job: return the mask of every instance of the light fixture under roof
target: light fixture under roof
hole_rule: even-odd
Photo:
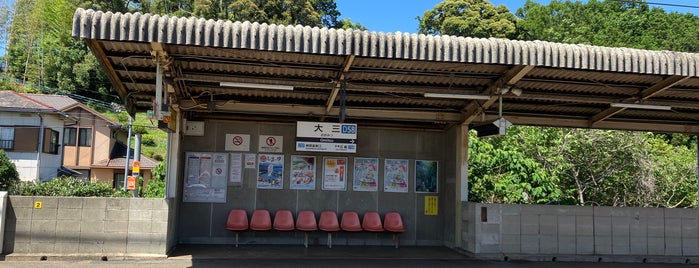
[[[252,89],[261,89],[282,90],[294,90],[293,86],[286,85],[266,84],[252,83],[230,82],[220,82],[220,86],[225,87],[249,88]]]
[[[460,99],[481,100],[488,100],[492,97],[483,95],[457,94],[452,94],[430,93],[424,93],[424,97],[431,98],[439,98],[456,99]]]
[[[611,103],[610,105],[611,107],[620,108],[640,109],[651,110],[658,110],[669,111],[673,108],[671,106],[659,105],[638,104],[634,103]]]

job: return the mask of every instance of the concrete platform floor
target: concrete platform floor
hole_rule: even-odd
[[[420,267],[459,267],[480,268],[503,267],[556,267],[577,268],[588,267],[605,268],[626,268],[639,267],[643,268],[670,267],[699,267],[699,265],[676,263],[646,263],[592,262],[544,261],[538,262],[490,260],[478,259],[446,247],[425,247],[405,246],[398,248],[383,246],[335,246],[331,249],[324,246],[316,245],[306,248],[302,245],[241,245],[237,248],[233,245],[177,245],[168,257],[149,256],[140,258],[136,256],[123,257],[101,256],[48,256],[46,261],[38,261],[38,256],[6,256],[4,261],[0,261],[0,267],[16,268],[25,267],[39,268],[50,267],[80,268],[89,267],[127,267],[148,268],[193,267],[197,268],[220,267],[245,267],[264,268],[297,267],[301,268],[320,267],[359,267],[363,268],[376,267]]]

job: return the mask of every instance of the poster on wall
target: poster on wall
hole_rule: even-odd
[[[283,189],[283,185],[284,155],[278,154],[258,154],[257,187],[259,189]]]
[[[256,167],[256,154],[252,153],[247,153],[243,156],[245,157],[244,161],[245,163],[244,165],[246,169],[255,169]]]
[[[188,152],[186,154],[185,172],[186,176],[183,189],[183,202],[201,202],[226,203],[226,191],[228,171],[228,154],[224,153]]]
[[[415,160],[415,175],[416,179],[415,186],[415,192],[420,193],[438,193],[438,161],[424,160]]]
[[[238,184],[242,183],[243,171],[243,154],[241,153],[231,153],[230,156],[230,170],[229,183],[234,184]]]
[[[384,192],[408,192],[408,180],[409,160],[405,159],[386,159],[384,169]]]
[[[307,156],[291,155],[290,187],[291,189],[308,190],[315,190],[316,172],[316,164],[315,166],[316,158],[313,156]]]
[[[378,158],[361,158],[359,157],[354,159],[354,168],[353,191],[378,191]]]
[[[346,168],[347,158],[341,157],[324,157],[323,174],[323,181],[322,190],[346,190]]]

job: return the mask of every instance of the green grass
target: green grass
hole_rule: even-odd
[[[157,121],[150,122],[145,113],[137,113],[133,125],[133,133],[142,133],[142,154],[158,161],[164,161],[167,151],[167,133],[164,131],[157,128]],[[128,125],[129,121],[128,114],[124,112],[118,114],[113,112],[106,112],[104,115],[118,122],[123,125]]]

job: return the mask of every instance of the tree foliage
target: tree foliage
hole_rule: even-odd
[[[517,126],[509,129],[506,136],[486,139],[470,138],[469,159],[470,200],[480,202],[527,203],[547,203],[591,205],[657,207],[696,207],[696,146],[692,141],[673,145],[668,137],[677,136],[638,132]],[[547,195],[528,195],[532,200],[517,199],[529,185],[542,185]],[[533,167],[522,173],[511,172],[521,167]],[[553,188],[545,187],[554,184]]]
[[[651,7],[643,1],[590,0],[585,3],[579,2],[552,0],[548,6],[529,0],[516,13],[519,20],[517,26],[520,39],[529,40],[541,40],[557,42],[646,49],[655,50],[668,50],[694,52],[699,51],[699,44],[695,41],[699,39],[699,18],[692,14],[667,13],[661,8]]]
[[[14,185],[20,181],[19,174],[14,163],[11,162],[9,158],[6,154],[4,150],[0,149],[0,191],[7,191]]]
[[[435,34],[465,36],[486,38],[490,37],[507,38],[514,38],[516,33],[515,23],[516,19],[505,5],[494,6],[488,0],[445,0],[435,6],[433,10],[426,11],[422,17],[418,17],[419,21],[419,32],[426,34]]]

